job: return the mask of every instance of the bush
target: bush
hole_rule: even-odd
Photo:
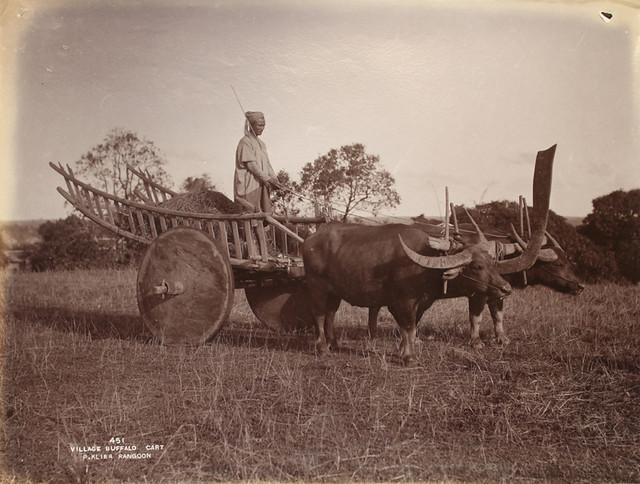
[[[598,246],[588,238],[578,232],[575,227],[568,223],[565,218],[549,210],[547,229],[564,249],[570,261],[574,264],[577,276],[587,282],[608,281],[620,281],[622,277],[614,253]],[[494,228],[506,233],[510,233],[510,223],[519,228],[519,209],[517,203],[506,201],[493,201],[468,210],[476,221],[483,229]],[[458,220],[462,222],[467,220],[463,207],[455,207]]]
[[[135,244],[123,240],[105,236],[102,230],[89,221],[82,219],[74,214],[64,219],[46,222],[39,227],[38,231],[43,241],[32,250],[30,257],[33,271],[66,270],[96,268],[110,268],[129,265],[138,261],[141,250],[138,246],[143,244]]]
[[[631,282],[636,283],[640,282],[640,241],[636,239],[634,240],[622,241],[617,245],[617,249],[615,253],[617,263],[621,273],[625,277]]]
[[[585,219],[578,231],[593,241],[602,250],[609,254],[611,258],[615,260],[622,276],[634,283],[640,281],[640,188],[628,191],[618,190],[592,200],[593,210]]]

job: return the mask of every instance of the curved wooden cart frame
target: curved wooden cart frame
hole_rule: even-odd
[[[268,327],[275,331],[297,329],[311,324],[310,315],[305,314],[304,270],[301,253],[301,246],[305,235],[314,232],[318,224],[324,223],[326,219],[319,217],[281,217],[265,213],[219,214],[183,212],[162,207],[161,203],[176,195],[173,191],[154,182],[148,174],[130,167],[129,171],[142,181],[145,193],[135,192],[144,203],[122,198],[95,188],[79,180],[68,165],[49,163],[50,167],[64,178],[67,190],[57,187],[58,192],[80,212],[95,223],[117,235],[149,246],[138,276],[138,298],[141,314],[151,332],[165,343],[175,342],[199,344],[217,333],[228,316],[227,301],[232,301],[234,288],[244,288],[250,305],[256,317]],[[166,257],[167,243],[193,244],[204,243],[196,232],[204,233],[212,243],[201,247],[202,257],[216,259],[223,265],[228,262],[232,272],[226,284],[209,282],[224,294],[211,294],[212,302],[209,306],[223,309],[210,317],[211,321],[201,322],[203,332],[182,338],[168,338],[166,334],[177,332],[166,329],[171,325],[179,327],[186,323],[177,320],[175,315],[160,316],[171,320],[158,322],[158,316],[149,314],[149,306],[140,301],[146,297],[160,298],[158,304],[171,305],[181,298],[187,300],[194,295],[186,289],[187,281],[171,281],[161,277],[156,269],[151,270],[149,277],[158,278],[149,285],[144,280],[151,252]],[[174,257],[177,269],[169,272],[182,273],[187,262]],[[140,295],[141,285],[146,284],[145,294]]]

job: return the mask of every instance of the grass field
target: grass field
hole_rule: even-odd
[[[321,358],[314,354],[311,335],[279,336],[264,330],[251,313],[240,290],[229,322],[212,343],[199,347],[164,347],[151,343],[140,322],[135,301],[135,271],[94,271],[90,272],[5,274],[2,393],[4,424],[1,467],[5,479],[58,482],[216,480],[327,480],[331,481],[468,480],[640,481],[640,287],[607,285],[589,286],[580,297],[564,296],[539,287],[517,292],[507,300],[506,330],[512,342],[504,348],[490,345],[479,351],[467,347],[468,330],[466,300],[441,301],[425,314],[419,330],[418,366],[406,369],[399,362],[393,321],[387,312],[381,312],[381,337],[371,344],[366,337],[366,311],[343,304],[337,318],[342,350]],[[482,337],[489,342],[492,332],[487,312]]]

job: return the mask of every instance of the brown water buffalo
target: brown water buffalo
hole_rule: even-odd
[[[584,287],[575,273],[573,265],[564,250],[551,234],[547,233],[547,240],[549,244],[541,249],[535,264],[525,274],[521,272],[512,274],[504,275],[517,287],[524,287],[527,285],[543,285],[559,292],[578,295],[583,291]],[[512,226],[512,233],[511,237],[516,241],[521,248],[525,248],[526,244],[518,235]]]
[[[477,242],[471,245],[435,239],[423,231],[410,226],[397,224],[374,226],[328,224],[306,239],[303,245],[303,255],[307,285],[311,298],[311,308],[316,325],[317,335],[316,348],[325,353],[329,346],[337,347],[333,325],[336,311],[343,299],[355,306],[372,308],[387,307],[400,327],[401,337],[401,357],[407,364],[414,360],[414,344],[417,320],[442,294],[443,279],[452,283],[446,297],[468,297],[470,301],[472,326],[488,299],[500,301],[511,292],[511,287],[499,274],[517,272],[530,268],[534,263],[543,242],[549,206],[552,168],[555,145],[548,150],[539,152],[536,161],[533,188],[534,197],[533,234],[523,253],[509,260],[496,262],[489,252],[493,246],[479,230]],[[495,315],[499,323],[495,330],[503,335],[501,315]],[[479,339],[478,331],[472,330],[472,339]]]
[[[419,230],[403,225],[363,226],[344,224],[327,224],[306,239],[303,245],[303,254],[307,285],[311,298],[311,307],[317,330],[316,347],[321,352],[325,352],[329,345],[336,349],[337,343],[333,326],[336,311],[343,299],[353,305],[363,307],[387,307],[398,323],[402,335],[401,356],[406,363],[414,359],[414,342],[417,317],[432,305],[440,293],[443,279],[461,278],[460,289],[463,295],[469,296],[475,293],[490,293],[495,299],[503,298],[511,292],[511,287],[498,273],[489,254],[475,245],[466,248],[455,255],[441,256],[438,251],[429,245],[429,236]],[[423,258],[420,265],[406,256],[414,253]],[[433,265],[425,267],[425,263]]]
[[[529,285],[542,285],[563,293],[579,295],[584,288],[577,277],[565,252],[554,238],[549,233],[544,240],[550,243],[540,250],[534,265],[525,271],[500,274],[515,289],[522,289]],[[505,334],[503,322],[504,316],[504,302],[502,298],[494,298],[489,294],[476,294],[469,298],[470,345],[476,349],[484,346],[479,334],[484,307],[488,306],[493,320],[495,340],[497,344],[507,344],[509,340]],[[498,254],[502,257],[509,258],[520,252],[527,246],[513,229],[511,235],[506,234],[495,228],[487,228],[485,232],[487,239],[495,245],[488,250],[494,257]],[[380,307],[369,308],[368,325],[370,338],[376,338],[377,322]],[[447,294],[441,289],[439,298],[457,297],[465,291],[457,287],[461,282],[452,280],[448,285]],[[461,239],[471,243],[477,230],[475,224],[460,224]],[[437,233],[441,228],[426,224],[416,224],[412,226],[431,234]]]

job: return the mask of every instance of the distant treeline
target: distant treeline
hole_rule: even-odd
[[[586,282],[611,281],[620,282],[629,281],[635,283],[640,282],[640,189],[626,191],[619,190],[593,200],[593,211],[577,226],[550,210],[547,229],[558,241],[574,264],[577,274]],[[42,223],[37,230],[37,242],[23,247],[29,256],[33,271],[65,270],[81,268],[112,268],[138,264],[145,249],[144,245],[117,238],[91,222],[74,215],[64,219]],[[508,233],[510,223],[517,227],[520,222],[518,205],[512,202],[496,201],[470,208],[471,215],[483,227],[492,227]],[[459,206],[456,210],[460,223],[466,221],[466,216]]]

